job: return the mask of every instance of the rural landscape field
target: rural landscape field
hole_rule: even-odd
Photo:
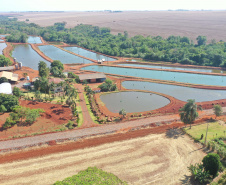
[[[226,27],[226,11],[217,9],[210,10],[190,9],[151,11],[130,9],[126,11],[105,9],[98,11],[91,10],[83,11],[46,10],[22,9],[6,11],[0,8],[0,57],[0,184],[5,185],[31,184],[50,185],[76,184],[87,185],[99,184],[114,185],[123,184],[146,185],[199,185],[203,184],[218,185],[226,184]],[[21,1],[24,9],[29,5]],[[51,9],[48,2],[43,7]],[[64,2],[62,8],[70,5]]]

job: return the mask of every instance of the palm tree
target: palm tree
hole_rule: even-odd
[[[195,120],[198,116],[198,114],[197,109],[198,109],[202,110],[201,106],[197,106],[197,104],[196,104],[194,99],[188,99],[190,100],[186,100],[189,102],[185,104],[184,107],[183,107],[179,110],[180,112],[180,117],[181,121],[185,123],[186,124],[190,124],[190,128],[191,130],[191,125]]]

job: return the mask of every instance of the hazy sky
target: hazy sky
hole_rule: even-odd
[[[226,0],[0,0],[0,11],[59,11],[69,11],[104,10],[158,10],[179,9],[189,9],[222,10],[226,10]]]

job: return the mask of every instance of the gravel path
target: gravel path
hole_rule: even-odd
[[[179,120],[179,118],[178,114],[174,114],[176,115],[171,115],[151,117],[137,120],[129,121],[121,123],[115,124],[103,125],[96,127],[85,128],[83,129],[78,129],[70,131],[53,133],[35,136],[31,137],[15,139],[15,140],[0,141],[0,150],[8,149],[12,149],[19,148],[31,145],[35,145],[39,143],[45,143],[52,140],[61,140],[69,138],[75,138],[73,139],[84,137],[86,136],[99,135],[107,133],[112,133],[120,130],[145,126],[149,125],[153,123],[166,122],[174,121],[175,120]],[[209,110],[204,110],[200,115],[200,117],[213,114],[213,110],[211,109]],[[226,107],[224,107],[223,109],[224,113],[226,111]]]

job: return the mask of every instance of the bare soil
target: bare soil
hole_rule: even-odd
[[[116,175],[121,179],[126,181],[130,184],[179,184],[186,183],[188,180],[189,172],[187,168],[190,164],[200,162],[204,155],[201,146],[193,143],[193,142],[188,136],[181,134],[176,139],[168,134],[153,134],[143,137],[135,138],[127,140],[114,142],[92,147],[48,155],[36,158],[27,159],[10,163],[0,164],[0,184],[8,185],[19,184],[52,184],[58,180],[62,180],[67,177],[71,176],[90,166],[96,166],[108,172],[114,173]],[[82,145],[83,141],[74,145],[76,149],[76,146]],[[117,137],[128,135],[126,134],[122,134]],[[98,140],[103,142],[103,137]],[[60,146],[52,146],[56,148]],[[18,152],[14,154],[20,155]],[[23,157],[26,158],[26,153]],[[3,155],[0,159],[5,157]]]
[[[226,11],[156,11],[125,11],[120,13],[100,12],[33,12],[11,13],[0,13],[5,14],[12,16],[16,16],[20,21],[24,21],[28,18],[30,23],[32,22],[37,24],[41,26],[48,26],[52,25],[56,22],[61,22],[66,21],[67,23],[66,27],[70,28],[82,23],[83,24],[89,24],[102,27],[110,27],[114,35],[120,32],[128,31],[130,36],[139,35],[150,36],[158,36],[167,37],[171,35],[187,36],[195,41],[198,35],[202,35],[207,36],[208,40],[216,39],[217,41],[221,40],[225,40],[226,36]]]

